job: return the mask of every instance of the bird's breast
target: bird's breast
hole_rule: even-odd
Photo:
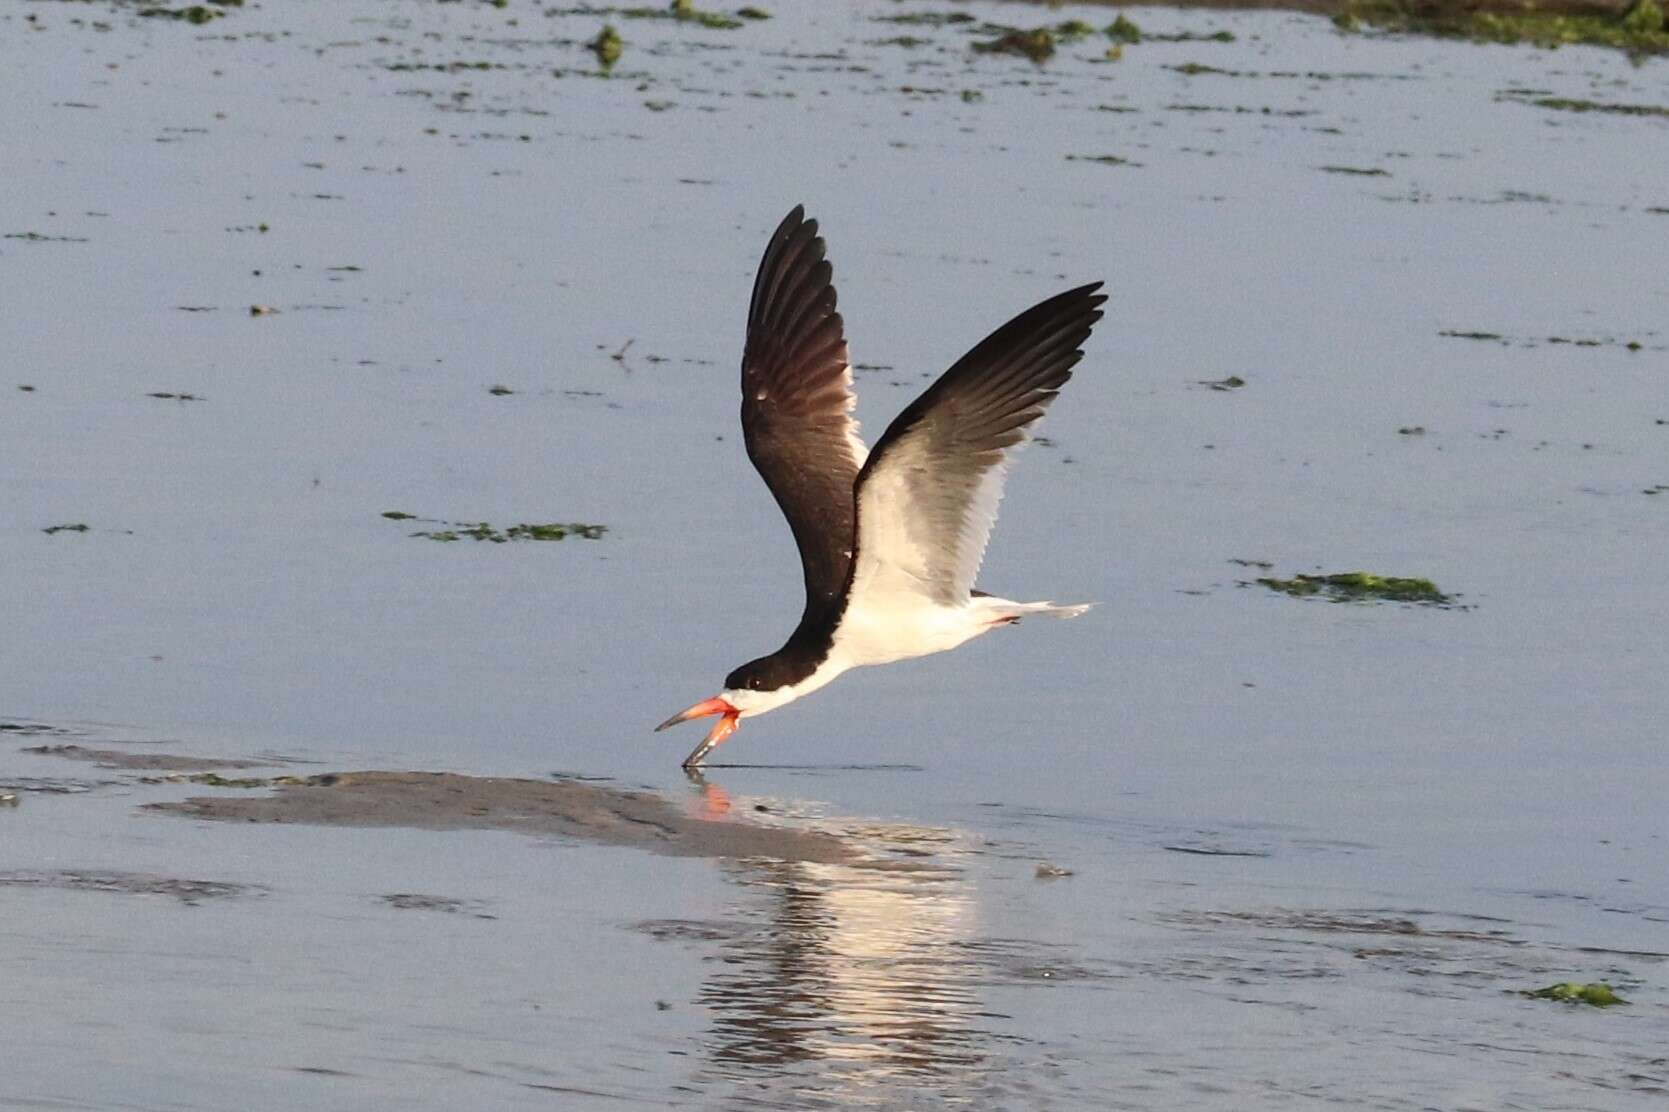
[[[852,601],[845,612],[833,638],[833,652],[856,666],[879,664],[941,652],[954,648],[990,628],[966,606],[952,607],[935,604],[917,595],[912,598],[889,599],[880,603]]]

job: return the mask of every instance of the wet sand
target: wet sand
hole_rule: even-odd
[[[182,801],[145,804],[146,812],[245,823],[300,823],[348,827],[399,827],[429,830],[497,830],[580,839],[609,845],[628,846],[674,856],[747,858],[762,857],[801,862],[852,863],[862,856],[838,837],[809,830],[765,826],[714,814],[694,815],[655,793],[620,790],[592,783],[469,776],[451,773],[361,771],[325,774],[279,784],[270,795],[194,797]]]

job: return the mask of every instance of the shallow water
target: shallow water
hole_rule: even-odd
[[[739,31],[619,19],[626,52],[607,81],[583,46],[604,18],[508,5],[349,2],[251,7],[199,28],[100,4],[34,3],[0,12],[0,293],[9,357],[0,386],[0,721],[55,729],[1,731],[0,972],[1,1107],[669,1107],[1286,1108],[1302,1101],[1385,1108],[1655,1108],[1669,1089],[1669,902],[1663,553],[1669,528],[1669,305],[1663,117],[1547,109],[1540,98],[1669,106],[1669,68],[1583,48],[1549,52],[1343,35],[1313,16],[1133,10],[1146,32],[1232,30],[1235,42],[1144,42],[1101,64],[1102,40],[1066,46],[1048,66],[969,52],[967,31],[877,21],[932,6],[782,4]],[[927,380],[1006,316],[1070,284],[1105,277],[1113,298],[1076,378],[1013,474],[981,586],[1010,596],[1103,604],[1075,623],[1025,623],[946,655],[850,675],[812,699],[744,725],[701,790],[676,770],[696,736],[647,731],[788,632],[800,587],[789,536],[741,452],[733,382],[747,289],[768,230],[802,200],[828,235],[871,440]],[[218,789],[23,750],[41,743],[295,762],[296,773],[375,768],[583,777],[761,821],[816,826],[916,869],[682,858],[519,833],[212,824],[137,809]],[[1429,576],[1465,609],[1325,604],[1237,584],[1312,569]],[[385,511],[447,521],[604,523],[601,540],[433,543]],[[1611,981],[1631,1006],[1577,1010],[1515,994],[1560,980]],[[1109,13],[970,4],[970,13],[1025,24]]]

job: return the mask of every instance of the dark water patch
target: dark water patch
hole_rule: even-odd
[[[1193,842],[1168,844],[1162,847],[1165,851],[1200,856],[1223,857],[1266,858],[1274,856],[1273,852],[1265,849],[1243,849],[1221,844]]]
[[[209,758],[89,748],[74,744],[57,744],[28,747],[22,752],[59,757],[65,759],[95,763],[98,767],[109,768],[155,770],[206,770],[222,768],[249,768],[269,766],[274,762],[242,758]]]
[[[49,777],[0,777],[0,790],[15,793],[28,793],[48,795],[68,795],[83,794],[103,788],[121,786],[124,781]]]
[[[197,25],[205,24],[227,15],[227,8],[242,6],[244,0],[213,0],[208,4],[191,5],[179,8],[168,8],[157,6],[142,7],[135,13],[141,17],[166,19]]]
[[[1440,337],[1480,341],[1498,342],[1505,345],[1511,342],[1499,333],[1477,330],[1442,330],[1437,333]]]
[[[1317,115],[1313,110],[1275,108],[1271,106],[1252,107],[1243,105],[1226,106],[1197,104],[1170,104],[1164,106],[1164,110],[1194,114],[1211,113],[1242,115],[1258,115],[1266,117],[1299,118]]]
[[[1607,114],[1638,116],[1669,117],[1669,106],[1611,103],[1572,98],[1546,97],[1525,101],[1535,106],[1555,110],[1582,113],[1595,112]]]
[[[0,720],[0,736],[31,737],[58,737],[81,736],[84,731],[37,722]]]
[[[1090,155],[1068,154],[1064,156],[1067,161],[1089,162],[1112,166],[1123,166],[1140,167],[1142,164],[1123,157],[1109,154],[1103,155]]]
[[[951,950],[960,960],[970,963],[976,973],[975,982],[987,985],[1034,985],[1103,982],[1116,976],[1114,969],[1075,956],[1071,948],[1028,939],[1012,938],[984,938],[952,943]]]
[[[389,907],[401,910],[428,911],[449,914],[464,914],[477,919],[492,920],[497,916],[485,913],[484,909],[487,905],[481,901],[414,893],[395,893],[378,896],[378,900]]]
[[[89,870],[14,870],[0,872],[0,887],[49,889],[143,895],[158,895],[172,897],[187,905],[196,905],[204,900],[263,895],[268,891],[261,886],[228,882],[173,878],[148,873]]]
[[[88,239],[84,237],[45,234],[32,231],[27,232],[5,233],[0,238],[30,242],[39,242],[86,243]]]
[[[1524,944],[1504,929],[1475,930],[1425,927],[1413,915],[1376,911],[1331,911],[1276,908],[1264,910],[1234,911],[1185,911],[1162,917],[1167,921],[1189,927],[1233,926],[1309,933],[1389,935],[1410,938],[1479,942],[1517,946]],[[1488,922],[1499,922],[1481,917],[1473,917]]]
[[[710,942],[731,940],[743,933],[746,928],[738,924],[726,922],[670,919],[644,920],[630,925],[630,929],[643,933],[659,941],[679,941]]]

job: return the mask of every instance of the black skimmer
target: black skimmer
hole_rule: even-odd
[[[1100,281],[1061,293],[1021,313],[970,350],[894,420],[870,452],[858,434],[848,352],[824,241],[799,205],[778,226],[763,256],[752,292],[742,366],[742,423],[747,453],[788,520],[802,559],[807,604],[798,625],[781,649],[731,671],[721,692],[669,718],[656,731],[699,717],[720,718],[683,765],[692,769],[735,731],[739,719],[765,713],[822,687],[851,668],[942,652],[1026,615],[1076,617],[1090,606],[1016,602],[974,590],[1012,453],[1069,378],[1105,300]]]

